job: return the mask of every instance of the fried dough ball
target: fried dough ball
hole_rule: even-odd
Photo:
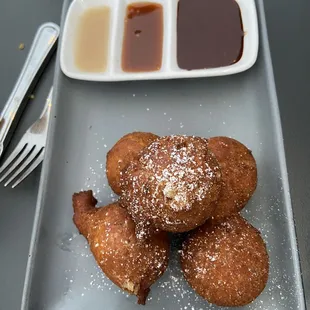
[[[119,195],[121,194],[120,181],[120,176],[123,170],[137,157],[141,150],[150,144],[158,138],[158,136],[154,134],[146,132],[134,132],[126,135],[121,138],[113,147],[107,154],[106,168],[107,172],[107,178],[110,186],[115,193]]]
[[[253,194],[257,185],[257,171],[256,162],[250,150],[240,142],[231,138],[225,137],[214,137],[207,140],[209,149],[215,156],[221,169],[222,175],[222,187],[216,206],[212,215],[215,220],[223,218],[231,215],[237,213],[242,210]]]
[[[200,295],[208,301],[219,306],[243,306],[248,304],[258,297],[265,287],[268,279],[269,265],[268,256],[265,244],[258,230],[252,226],[238,214],[223,219],[223,222],[215,224],[211,221],[207,221],[205,224],[189,234],[188,239],[184,242],[181,257],[181,263],[183,272],[186,279],[192,288]]]
[[[137,237],[144,239],[148,234],[148,229],[154,227],[161,230],[173,232],[183,232],[188,231],[204,223],[211,215],[214,210],[214,204],[219,194],[221,186],[221,173],[217,161],[214,156],[207,148],[207,141],[202,138],[186,136],[167,136],[158,139],[142,151],[138,160],[134,161],[123,173],[121,179],[123,191],[121,198],[122,205],[127,208],[137,225]]]
[[[105,207],[97,208],[95,206],[97,202],[93,196],[91,191],[77,193],[73,195],[73,202],[74,214],[73,221],[80,232],[88,241],[92,252],[99,266],[109,279],[122,289],[137,296],[139,304],[145,304],[146,299],[150,290],[150,286],[163,274],[166,269],[168,264],[169,246],[168,236],[166,232],[161,232],[153,236],[153,238],[143,242],[138,242],[135,233],[135,225],[127,211],[116,202]]]

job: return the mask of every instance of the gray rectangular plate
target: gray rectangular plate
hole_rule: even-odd
[[[245,73],[220,78],[114,83],[95,83],[72,80],[62,74],[58,65],[56,71],[54,116],[50,130],[47,156],[44,165],[26,276],[22,309],[74,310],[91,309],[124,310],[141,309],[185,310],[218,309],[196,295],[183,279],[179,268],[177,247],[173,247],[170,265],[166,273],[153,287],[146,307],[138,306],[134,297],[122,292],[108,280],[98,268],[83,237],[79,235],[72,221],[71,194],[82,189],[93,189],[101,205],[107,204],[116,199],[107,185],[104,168],[106,153],[123,134],[137,130],[154,132],[160,135],[181,134],[208,136],[226,135],[236,138],[252,149],[258,165],[259,183],[255,195],[244,211],[244,216],[261,231],[269,252],[271,268],[267,287],[255,302],[244,308],[273,310],[288,309],[305,309],[292,211],[290,199],[281,128],[264,15],[263,1],[257,0],[260,24],[260,48],[258,61],[254,67]],[[65,1],[63,19],[70,2]]]

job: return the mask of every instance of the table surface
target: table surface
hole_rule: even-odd
[[[295,0],[293,6],[291,0],[267,0],[265,6],[270,44],[282,122],[291,193],[298,239],[305,292],[308,307],[310,308],[310,254],[310,199],[310,182],[306,182],[310,169],[310,145],[309,141],[310,129],[308,100],[310,96],[308,70],[310,63],[310,40],[306,39],[310,28],[310,0]],[[19,309],[20,305],[35,208],[40,174],[39,168],[27,180],[14,190],[0,186],[0,278],[2,282],[0,289],[0,310],[12,310]],[[0,2],[0,35],[3,39],[0,45],[0,110],[4,106],[26,57],[33,37],[39,25],[49,20],[59,24],[62,4],[61,0],[11,0]],[[8,153],[16,144],[24,132],[39,115],[43,105],[53,78],[54,59],[52,60],[40,81],[34,92],[35,97],[28,104],[11,142],[8,149]],[[17,48],[21,42],[25,44],[24,51]]]

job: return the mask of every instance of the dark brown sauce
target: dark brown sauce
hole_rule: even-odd
[[[189,70],[198,69],[220,67],[230,65],[239,61],[243,52],[243,38],[244,34],[241,15],[239,6],[235,0],[180,0],[178,6],[177,33],[177,61],[180,68]]]
[[[126,15],[122,54],[122,69],[126,72],[147,72],[159,70],[161,68],[162,60],[163,34],[163,7],[159,4],[151,3],[145,2],[147,3],[136,3],[128,5]]]

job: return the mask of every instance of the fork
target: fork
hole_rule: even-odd
[[[44,108],[40,117],[26,132],[14,150],[0,168],[0,175],[3,174],[0,178],[0,182],[7,180],[3,186],[7,186],[14,181],[12,188],[14,188],[24,180],[44,159],[46,141],[47,139],[47,132],[50,116],[50,110],[52,103],[53,86],[49,92]]]

